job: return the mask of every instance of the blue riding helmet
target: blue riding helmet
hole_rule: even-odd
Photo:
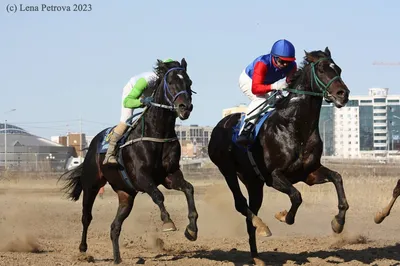
[[[277,57],[284,61],[294,61],[296,60],[295,55],[295,50],[294,46],[290,41],[283,39],[276,41],[273,45],[271,50],[271,54],[275,57]]]

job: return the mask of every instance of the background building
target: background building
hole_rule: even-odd
[[[74,148],[75,154],[79,157],[85,157],[87,151],[83,149],[89,146],[88,145],[85,133],[69,133],[65,136],[52,136],[51,139],[53,142],[58,143],[65,146],[70,146]],[[90,142],[91,140],[93,138],[90,138]]]
[[[371,88],[368,95],[362,96],[350,96],[348,104],[344,107],[339,109],[330,104],[323,102],[319,124],[320,134],[324,144],[324,154],[327,156],[336,156],[346,158],[365,157],[400,156],[400,142],[399,138],[400,132],[400,95],[388,95],[388,88]]]
[[[181,148],[182,153],[181,157],[185,158],[200,157],[207,157],[208,155],[207,149],[213,127],[205,126],[192,125],[186,126],[177,124],[175,127],[175,130],[180,142],[182,149]]]
[[[233,113],[237,113],[246,112],[247,108],[247,105],[241,104],[239,105],[234,107],[223,109],[222,113],[222,117],[224,117]]]
[[[33,135],[21,128],[11,124],[4,125],[3,122],[0,126],[0,164],[1,168],[30,171],[57,170],[64,170],[68,158],[72,156],[76,156],[74,149],[71,147],[67,147],[44,138]]]

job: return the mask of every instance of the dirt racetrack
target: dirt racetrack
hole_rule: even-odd
[[[373,220],[375,212],[383,207],[390,199],[393,188],[397,181],[397,177],[373,178],[357,178],[346,176],[343,181],[350,206],[344,232],[340,235],[333,235],[330,226],[330,221],[337,212],[337,197],[332,183],[311,187],[301,184],[294,185],[302,192],[303,202],[300,208],[294,225],[287,225],[275,220],[274,214],[290,206],[289,197],[266,187],[263,205],[259,215],[271,229],[273,235],[268,238],[256,238],[261,258],[269,265],[400,265],[400,213],[400,202],[395,205],[390,216],[380,225],[376,225]],[[0,265],[113,265],[111,242],[109,237],[110,225],[116,213],[117,207],[117,196],[107,184],[103,198],[97,198],[93,210],[93,220],[89,228],[88,241],[88,255],[94,256],[92,260],[80,256],[78,250],[81,234],[81,199],[77,202],[68,201],[59,190],[61,184],[56,185],[56,180],[28,180],[20,177],[19,180],[0,180]],[[184,230],[188,222],[186,201],[183,193],[167,190],[160,187],[166,197],[165,204],[179,231],[164,233],[160,232],[161,222],[158,208],[146,194],[139,194],[136,198],[133,210],[123,225],[120,240],[121,247],[122,265],[142,264],[147,265],[249,265],[250,259],[248,240],[244,219],[234,208],[232,195],[222,179],[218,178],[202,180],[190,180],[195,187],[196,203],[199,214],[199,239],[195,242],[189,242],[184,236]]]

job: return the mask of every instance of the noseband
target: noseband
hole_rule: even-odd
[[[174,102],[175,102],[179,95],[184,94],[190,95],[189,94],[187,90],[183,90],[174,95],[171,92],[168,85],[167,79],[167,75],[171,72],[175,70],[184,70],[185,72],[185,69],[181,67],[176,67],[169,69],[165,74],[163,80],[163,85],[164,97],[169,104],[170,105],[166,105],[152,102],[151,105],[154,106],[161,108],[168,109],[172,111],[174,111],[178,108],[174,106]]]

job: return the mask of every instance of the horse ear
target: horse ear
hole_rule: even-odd
[[[313,53],[308,53],[308,52],[304,50],[305,54],[304,60],[305,59],[307,62],[312,63],[310,62],[314,62],[318,59],[316,58],[311,54]]]
[[[311,62],[310,58],[311,60],[310,56],[311,57],[310,53],[308,53],[305,49],[304,51],[305,55],[304,58],[307,62]]]
[[[185,59],[186,58],[182,58],[181,62],[181,66],[185,69],[186,72],[187,69],[187,63]]]
[[[331,57],[331,53],[328,47],[326,47],[324,53],[325,51],[325,54],[329,57]]]

